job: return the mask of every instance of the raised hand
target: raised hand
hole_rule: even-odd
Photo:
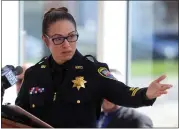
[[[147,90],[146,95],[148,99],[153,99],[158,97],[162,95],[163,94],[167,94],[167,89],[169,89],[173,86],[170,84],[161,84],[160,82],[166,78],[166,75],[163,75],[161,76],[157,79],[152,82],[149,86]]]

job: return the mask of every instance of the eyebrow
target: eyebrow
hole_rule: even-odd
[[[61,34],[55,34],[50,37],[59,36],[65,36]],[[68,35],[75,33],[73,32],[77,33],[76,29],[75,31],[69,32]]]

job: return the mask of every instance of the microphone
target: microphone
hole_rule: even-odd
[[[23,73],[23,68],[21,66],[17,66],[14,71],[15,75],[19,75]]]
[[[10,87],[15,84],[18,80],[16,76],[21,74],[23,72],[23,68],[21,66],[17,66],[16,69],[14,66],[10,65],[7,65],[1,69],[1,74],[2,72],[1,77],[1,82],[2,80],[1,88],[2,86],[5,90],[6,89]]]
[[[23,72],[23,68],[21,66],[17,66],[16,69],[14,66],[10,65],[7,65],[1,69],[1,104],[2,106],[3,98],[5,90],[14,85],[18,80],[16,76],[21,74]]]

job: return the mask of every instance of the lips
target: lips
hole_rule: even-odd
[[[66,52],[62,52],[62,54],[71,54],[71,51],[64,51]]]

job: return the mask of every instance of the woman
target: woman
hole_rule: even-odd
[[[34,66],[28,69],[25,73],[24,80],[16,101],[16,105],[18,105],[54,127],[60,128],[71,127],[96,127],[96,120],[99,116],[101,108],[102,99],[104,98],[118,105],[132,107],[148,106],[153,104],[156,98],[162,94],[166,94],[171,85],[167,84],[160,84],[160,81],[166,77],[165,74],[154,81],[146,88],[132,88],[127,86],[123,83],[116,80],[109,72],[107,64],[101,63],[94,59],[94,62],[88,60],[87,56],[81,55],[76,48],[76,42],[78,39],[78,34],[75,21],[72,15],[69,13],[67,8],[63,7],[58,9],[52,8],[44,15],[42,30],[43,35],[42,38],[44,42],[51,52],[50,56],[43,59]]]

